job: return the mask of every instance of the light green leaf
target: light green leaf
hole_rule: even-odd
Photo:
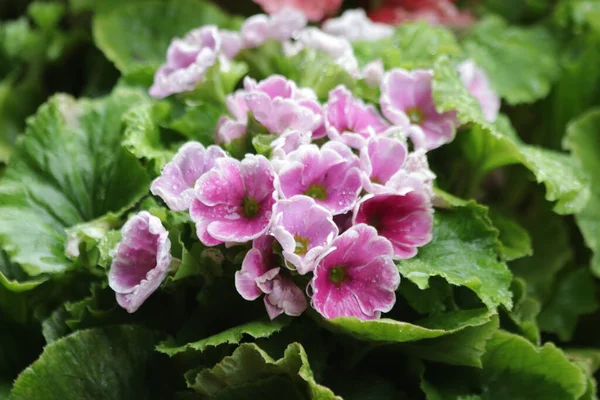
[[[539,326],[543,331],[557,334],[562,341],[570,341],[575,330],[579,316],[592,313],[598,309],[598,301],[596,297],[596,283],[589,270],[585,269],[579,268],[563,276],[559,279],[548,304],[545,305],[538,318]]]
[[[559,74],[560,68],[556,43],[552,35],[544,27],[540,26],[529,28],[510,26],[499,17],[487,17],[476,24],[462,44],[465,51],[480,66],[486,71],[496,92],[510,104],[529,103],[544,97],[549,93],[552,84]]]
[[[487,342],[492,336],[499,326],[498,316],[493,316],[491,320],[481,325],[477,326],[468,327],[452,334],[440,337],[403,345],[403,351],[423,359],[452,365],[469,366],[481,368],[481,358],[485,352]]]
[[[191,388],[202,395],[211,397],[222,395],[224,391],[234,389],[238,387],[242,389],[251,382],[259,386],[262,381],[275,376],[280,376],[288,379],[288,386],[293,385],[299,393],[298,399],[303,398],[318,400],[340,399],[325,387],[317,384],[312,373],[305,350],[299,343],[291,343],[286,350],[283,357],[277,361],[273,359],[255,344],[243,344],[238,347],[231,356],[226,357],[214,367],[202,370],[194,376],[188,376],[188,383]],[[264,393],[264,398],[271,398],[278,397],[279,392],[271,392]]]
[[[29,275],[38,275],[42,273],[61,273],[71,265],[65,254],[66,233],[65,229],[100,217],[110,212],[118,214],[132,205],[148,191],[149,180],[143,168],[133,156],[121,147],[121,116],[128,108],[144,98],[139,92],[120,90],[107,98],[98,100],[75,100],[65,95],[57,95],[40,108],[37,114],[29,120],[25,137],[16,145],[12,161],[0,182],[0,243],[14,262],[20,264]]]
[[[201,340],[183,345],[178,345],[175,340],[171,339],[161,343],[157,346],[156,350],[170,356],[190,350],[201,352],[210,346],[217,346],[223,344],[239,344],[246,335],[255,339],[268,337],[284,328],[290,321],[284,318],[279,318],[272,321],[253,321],[224,331],[220,333]]]
[[[583,210],[576,214],[576,220],[584,237],[586,244],[594,253],[591,263],[591,267],[593,272],[596,276],[600,276],[600,226],[598,221],[600,221],[600,160],[598,156],[600,149],[600,109],[594,109],[573,121],[568,125],[567,134],[564,140],[564,146],[572,151],[574,155],[578,160],[581,166],[589,175],[591,179],[592,196],[591,200]]]
[[[121,2],[117,5],[106,9],[96,15],[93,21],[93,33],[96,44],[124,75],[144,66],[157,66],[164,62],[168,45],[174,37],[182,37],[190,30],[209,24],[213,24],[223,27],[229,23],[229,18],[216,6],[208,2],[197,0],[176,0],[167,1]]]
[[[486,208],[471,202],[463,207],[458,207],[452,210],[437,210],[434,217],[433,239],[429,244],[419,249],[417,256],[409,260],[399,261],[398,267],[401,274],[415,283],[421,288],[427,288],[430,276],[440,276],[453,285],[469,287],[490,310],[501,304],[508,308],[512,306],[510,290],[511,275],[505,263],[499,260],[498,253],[499,247],[498,232],[491,223]]]
[[[516,277],[513,281],[511,288],[513,295],[514,307],[509,313],[507,310],[507,315],[516,327],[516,331],[533,343],[540,344],[540,334],[537,319],[541,309],[541,304],[539,300],[527,293],[527,283],[523,279]]]
[[[578,399],[584,394],[587,384],[585,375],[578,366],[570,362],[562,351],[551,343],[547,343],[542,347],[536,347],[522,337],[502,331],[497,331],[488,343],[486,352],[483,357],[483,368],[481,372],[483,384],[483,399],[488,400],[504,399],[523,400],[539,399],[550,400],[561,400]]]
[[[23,372],[15,382],[11,398],[15,400],[26,399],[66,400],[73,399],[122,399],[145,398],[152,396],[160,397],[161,378],[151,377],[148,363],[151,361],[156,336],[144,328],[133,326],[116,326],[112,327],[79,331],[67,337],[60,339],[46,347],[39,359]],[[163,398],[170,398],[166,392]]]
[[[501,118],[493,124],[486,121],[477,102],[466,89],[461,82],[457,72],[448,58],[442,57],[436,62],[434,69],[433,94],[437,108],[441,112],[456,110],[461,123],[465,124],[472,123],[480,128],[472,130],[467,134],[481,136],[475,140],[481,143],[478,147],[487,150],[487,154],[492,154],[491,158],[483,157],[479,162],[479,179],[491,170],[500,166],[520,163],[533,172],[538,183],[544,183],[546,187],[546,198],[550,201],[556,201],[555,212],[562,214],[570,214],[578,212],[584,208],[589,199],[590,191],[587,177],[581,170],[571,155],[522,144]]]
[[[41,28],[45,30],[49,30],[56,27],[65,13],[65,5],[57,2],[45,2],[35,1],[28,6],[27,12],[34,22]]]
[[[170,108],[168,103],[159,102],[155,103],[148,102],[142,103],[130,109],[123,117],[124,132],[122,145],[139,159],[146,159],[153,162],[154,172],[158,175],[163,166],[173,158],[175,152],[168,149],[162,141],[159,122],[167,117],[170,112]]]
[[[382,59],[386,69],[399,68],[411,69],[420,68],[431,68],[436,58],[441,55],[456,56],[461,55],[461,50],[452,32],[444,27],[435,27],[423,22],[401,24],[391,38],[376,41],[354,42],[355,54],[361,65],[365,64],[376,59]]]
[[[340,317],[328,320],[322,319],[321,324],[326,328],[335,332],[347,334],[359,339],[368,341],[400,343],[440,337],[458,332],[468,327],[480,326],[488,322],[495,312],[484,309],[454,311],[430,317],[415,324],[384,318],[377,320],[363,321],[353,317]]]

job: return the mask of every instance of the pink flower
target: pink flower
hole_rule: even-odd
[[[352,96],[351,92],[341,85],[330,92],[328,101],[325,107],[325,125],[328,137],[332,140],[339,141],[351,147],[359,149],[365,146],[370,137],[383,132],[388,128],[388,125],[373,106],[364,104],[361,100]]]
[[[374,22],[369,19],[363,9],[352,9],[344,12],[340,17],[327,20],[322,26],[322,30],[328,34],[345,38],[352,42],[355,41],[375,41],[393,36],[394,29],[388,25]]]
[[[288,56],[292,56],[298,53],[305,48],[317,50],[326,53],[332,58],[335,63],[354,76],[359,76],[358,62],[354,54],[352,44],[347,39],[328,34],[317,28],[313,27],[303,29],[297,36],[296,42],[292,44],[288,44],[284,46],[284,51]]]
[[[366,191],[370,193],[378,193],[386,190],[385,186],[390,179],[403,167],[407,157],[407,150],[405,144],[398,140],[383,136],[375,136],[370,138],[366,146],[361,149],[360,154],[360,158],[363,175],[363,186]]]
[[[283,41],[292,38],[306,26],[307,22],[305,17],[302,13],[289,8],[285,8],[270,16],[260,14],[249,17],[243,24],[241,28],[241,34],[244,47],[251,48],[258,46],[269,40],[274,40]]]
[[[455,6],[451,0],[388,0],[383,6],[370,12],[369,16],[371,20],[393,25],[398,25],[406,22],[415,21],[424,21],[432,25],[443,25],[451,27],[467,27],[473,23],[474,19],[473,15],[468,12],[462,12]]]
[[[312,295],[311,306],[326,318],[345,317],[356,317],[363,320],[378,319],[382,313],[390,311],[395,303],[395,292],[400,282],[400,277],[397,269],[392,260],[393,250],[389,241],[379,236],[374,228],[362,223],[351,228],[334,240],[332,244],[334,250],[325,256],[319,263],[314,271],[314,276],[310,284]]]
[[[493,122],[497,117],[500,107],[500,99],[499,97],[492,88],[486,73],[471,60],[467,60],[462,63],[458,67],[462,82],[472,95],[479,101],[483,114],[488,121]]]
[[[225,242],[234,242],[241,243],[249,241],[263,235],[267,230],[271,221],[273,207],[277,198],[275,188],[276,176],[269,161],[262,156],[247,155],[241,162],[231,158],[221,158],[217,160],[214,168],[200,177],[195,185],[196,197],[192,202],[190,209],[190,216],[196,224],[197,234],[202,243],[208,246],[213,246]]]
[[[284,159],[287,154],[297,149],[303,145],[310,144],[312,136],[310,132],[293,130],[286,131],[280,136],[271,142],[272,152],[272,159]]]
[[[293,283],[290,279],[279,274],[280,270],[272,246],[274,241],[273,237],[263,236],[254,240],[253,247],[246,255],[242,264],[242,269],[235,274],[235,285],[237,290],[243,298],[250,301],[255,300],[265,293],[264,302],[268,315],[272,319],[283,313],[292,316],[299,316],[306,308],[307,304],[306,299],[301,289]]]
[[[333,220],[332,214],[324,208],[316,204],[312,198],[300,195],[286,200],[280,200],[275,207],[274,218],[271,233],[282,246],[284,258],[295,267],[298,272],[303,275],[313,270],[320,257],[327,252],[332,241],[338,235],[338,229]]]
[[[370,62],[364,66],[361,72],[361,77],[369,86],[374,87],[379,87],[383,81],[384,74],[385,72],[383,63],[381,59],[377,59],[377,60]]]
[[[313,136],[320,134],[322,123],[322,111],[320,106],[316,101],[316,96],[311,89],[298,89],[294,82],[278,75],[274,75],[258,83],[247,76],[244,80],[244,88],[227,97],[227,107],[234,119],[227,117],[222,117],[218,125],[216,142],[221,143],[227,143],[245,134],[249,113],[272,134],[281,134],[288,129],[313,132]]]
[[[222,40],[218,30],[215,26],[210,25],[190,31],[183,39],[177,38],[173,39],[167,51],[167,58],[166,63],[158,69],[154,77],[154,82],[149,91],[150,96],[157,98],[163,98],[176,93],[194,90],[205,74],[207,70],[216,63],[222,50]],[[231,41],[233,37],[228,34],[227,38],[228,50],[233,51],[235,46]]]
[[[226,156],[225,152],[218,146],[209,146],[206,150],[203,145],[197,142],[189,142],[181,147],[171,162],[167,163],[163,168],[160,176],[153,181],[150,189],[153,194],[162,198],[170,209],[176,211],[184,211],[188,209],[195,195],[194,186],[198,178],[206,172],[214,167],[216,159]]]
[[[108,278],[110,287],[116,292],[116,299],[119,305],[131,313],[135,312],[144,302],[160,285],[166,276],[171,262],[171,256],[170,252],[171,244],[167,232],[158,218],[145,211],[142,211],[130,219],[122,228],[122,238],[116,248]]]
[[[358,224],[365,223],[374,227],[380,236],[384,237],[392,243],[395,259],[406,259],[414,257],[417,253],[417,248],[429,243],[432,237],[431,233],[433,225],[433,212],[429,196],[425,193],[414,190],[404,194],[394,194],[388,193],[373,195],[366,195],[357,205],[354,211],[353,223]]]
[[[274,14],[285,8],[291,8],[303,13],[309,21],[316,22],[336,13],[341,6],[343,0],[253,0],[258,4],[269,14]]]
[[[315,145],[305,145],[286,156],[285,163],[279,171],[280,183],[280,192],[284,198],[290,198],[296,195],[305,195],[314,198],[316,203],[324,207],[335,215],[340,214],[352,209],[362,188],[359,161],[349,148],[338,142],[328,142],[320,149]]]
[[[455,112],[438,113],[433,100],[431,83],[433,74],[427,70],[418,70],[408,71],[401,69],[394,69],[385,75],[381,88],[381,96],[380,100],[382,111],[385,117],[398,126],[408,128],[412,123],[413,129],[409,129],[411,138],[416,147],[431,150],[453,140],[457,123]]]
[[[429,167],[425,150],[421,149],[409,153],[402,169],[397,172],[386,184],[387,188],[398,194],[404,194],[414,190],[421,191],[428,195],[429,199],[433,199],[433,183],[436,177]]]

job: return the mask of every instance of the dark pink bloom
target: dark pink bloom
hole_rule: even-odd
[[[197,142],[188,142],[182,146],[172,160],[164,166],[160,176],[153,181],[150,189],[153,194],[162,198],[170,209],[176,211],[184,211],[188,209],[194,197],[194,186],[198,178],[214,167],[216,160],[226,156],[225,152],[218,146],[210,146],[205,149],[203,145]]]
[[[500,99],[499,97],[492,88],[486,73],[471,60],[467,60],[462,63],[458,67],[462,82],[469,91],[479,102],[483,113],[486,119],[491,122],[496,120],[500,107]]]
[[[374,227],[380,236],[384,237],[392,243],[395,259],[406,259],[414,257],[417,253],[417,248],[429,243],[432,237],[433,217],[433,211],[429,196],[423,192],[413,190],[403,194],[394,194],[388,193],[366,196],[356,205],[353,222],[357,224],[365,223]]]
[[[242,269],[235,274],[235,285],[237,290],[243,298],[250,301],[255,300],[265,293],[264,302],[268,315],[272,319],[283,313],[292,316],[299,316],[306,308],[307,304],[306,299],[301,289],[288,278],[280,275],[280,267],[273,252],[273,238],[269,236],[263,236],[254,240],[253,247],[246,255],[242,264]]]
[[[310,284],[312,295],[311,306],[326,318],[345,317],[356,317],[363,320],[378,319],[382,312],[389,312],[395,303],[395,292],[400,282],[400,276],[392,259],[393,250],[389,241],[378,235],[376,229],[364,224],[354,226],[336,238],[332,244],[334,250],[327,254],[319,263],[313,272],[314,276]]]
[[[304,145],[287,155],[279,171],[280,183],[280,192],[284,198],[290,198],[296,195],[305,195],[314,199],[316,203],[326,208],[334,215],[343,213],[352,209],[362,188],[361,179],[361,173],[359,167],[360,162],[348,147],[338,142],[328,142],[320,149],[315,145]]]
[[[314,22],[320,21],[326,17],[333,15],[338,11],[342,4],[342,0],[253,0],[262,7],[265,12],[269,14],[274,14],[286,8],[294,9],[303,13],[309,21]]]
[[[385,131],[388,127],[387,122],[380,116],[378,111],[372,105],[366,105],[359,99],[354,97],[351,92],[343,86],[339,86],[330,92],[328,101],[325,107],[325,125],[328,137],[332,140],[339,141],[353,148],[361,148],[365,146],[368,139],[373,136]]]
[[[442,25],[452,27],[467,27],[473,23],[474,19],[472,14],[468,12],[462,12],[455,6],[451,0],[388,0],[379,8],[370,12],[369,17],[374,21],[394,25],[398,25],[406,22],[417,21],[424,21],[432,25]]]
[[[405,128],[416,147],[431,150],[453,140],[458,122],[455,112],[438,113],[433,100],[431,83],[433,74],[428,70],[418,70],[408,71],[401,69],[394,69],[385,74],[384,80],[381,86],[381,96],[380,101],[383,115],[397,126]]]
[[[158,218],[145,211],[142,211],[130,219],[122,228],[122,238],[116,248],[108,278],[109,285],[116,293],[117,302],[130,313],[135,312],[144,302],[160,285],[166,276],[172,259],[170,252],[171,244],[167,232]]]
[[[243,243],[263,235],[270,225],[274,206],[277,197],[275,188],[276,176],[269,161],[262,156],[248,155],[241,162],[232,158],[221,158],[217,160],[214,168],[200,177],[196,184],[196,197],[192,202],[190,209],[190,216],[196,224],[197,234],[201,241],[208,246],[212,246],[227,242]]]

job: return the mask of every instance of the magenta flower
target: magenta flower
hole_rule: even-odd
[[[370,20],[363,9],[351,9],[344,12],[340,17],[327,20],[322,27],[323,31],[331,35],[342,37],[347,39],[352,42],[355,41],[375,41],[387,38],[393,35],[394,31],[393,27],[386,24],[377,23]]]
[[[142,211],[130,219],[122,228],[122,238],[116,248],[108,278],[110,288],[115,291],[118,304],[130,313],[135,312],[144,302],[160,285],[166,276],[172,259],[170,252],[171,244],[167,232],[158,218],[145,211]]]
[[[285,8],[270,16],[260,14],[249,17],[242,25],[241,30],[242,41],[245,48],[251,48],[259,46],[269,40],[274,40],[283,41],[292,38],[306,26],[307,22],[305,17],[302,13],[289,8]]]
[[[437,176],[431,170],[428,163],[425,149],[421,149],[412,152],[407,156],[403,168],[396,173],[386,184],[387,188],[399,194],[404,194],[414,190],[425,192],[431,200],[433,197],[433,182]]]
[[[360,154],[360,158],[363,175],[363,186],[366,191],[370,193],[379,193],[386,190],[385,186],[390,179],[403,167],[407,157],[407,150],[405,144],[398,140],[383,136],[375,136],[370,138],[366,146],[361,149]]]
[[[417,253],[417,248],[429,243],[432,237],[431,233],[433,225],[433,212],[429,196],[425,193],[414,190],[404,194],[394,194],[388,193],[364,196],[354,210],[353,223],[358,224],[365,223],[374,227],[380,236],[384,237],[392,243],[395,259],[406,259],[414,257]]]
[[[268,315],[272,319],[283,313],[292,316],[299,316],[306,308],[307,304],[306,299],[301,289],[288,278],[280,275],[280,268],[272,248],[274,239],[268,236],[263,236],[254,240],[253,247],[246,255],[243,261],[241,270],[235,273],[235,285],[237,290],[243,298],[250,301],[255,300],[265,293],[264,302]]]
[[[304,145],[287,156],[284,164],[279,171],[280,185],[280,192],[284,198],[290,198],[296,195],[305,195],[314,199],[316,203],[324,207],[335,215],[340,214],[352,209],[362,188],[359,161],[349,148],[338,142],[328,142],[320,149],[315,145]]]
[[[167,51],[167,58],[166,63],[158,69],[154,77],[154,82],[149,91],[150,96],[157,98],[163,98],[176,93],[194,90],[205,74],[207,70],[217,62],[222,49],[222,41],[217,27],[211,25],[190,31],[183,39],[177,38],[173,39]],[[228,48],[231,52],[231,37],[228,36]]]
[[[314,276],[310,284],[312,295],[311,306],[326,318],[345,317],[356,317],[363,320],[378,319],[382,313],[390,311],[395,303],[395,292],[400,282],[400,276],[397,269],[392,260],[393,250],[388,240],[379,236],[374,228],[363,224],[354,226],[335,239],[332,244],[333,250],[322,259],[313,272]]]
[[[493,122],[497,117],[500,107],[500,99],[499,97],[492,88],[486,73],[471,60],[467,60],[460,64],[458,68],[462,82],[472,95],[479,101],[483,114],[488,121]]]
[[[301,131],[314,132],[312,137],[318,137],[322,128],[322,111],[320,106],[316,101],[316,96],[311,89],[298,89],[294,82],[278,75],[274,75],[258,83],[247,76],[244,80],[244,88],[227,97],[227,107],[234,119],[223,117],[219,122],[216,142],[221,143],[226,143],[245,134],[249,113],[272,134],[281,134],[289,129]]]
[[[241,162],[231,158],[221,158],[217,160],[214,168],[200,177],[195,186],[196,197],[192,202],[190,209],[190,216],[196,224],[197,234],[202,243],[208,246],[213,246],[225,242],[234,242],[241,243],[249,241],[263,235],[267,230],[271,222],[273,207],[277,198],[275,188],[276,176],[269,161],[262,156],[247,155]]]
[[[342,0],[270,0],[253,0],[264,10],[269,14],[274,14],[279,12],[283,9],[290,8],[294,9],[304,14],[309,21],[314,22],[320,21],[324,18],[334,14],[338,11],[342,4]]]
[[[351,147],[359,149],[365,146],[370,137],[383,132],[388,128],[388,125],[373,106],[364,104],[361,100],[353,97],[351,92],[341,85],[330,92],[328,101],[325,107],[325,125],[328,137],[332,140],[339,141]]]
[[[380,103],[384,116],[396,125],[407,129],[411,125],[418,129],[407,130],[416,147],[431,150],[453,140],[457,123],[455,112],[446,112],[441,114],[437,112],[432,96],[431,80],[433,75],[431,71],[425,70],[418,70],[408,71],[401,69],[394,69],[386,74],[382,83]]]
[[[164,166],[160,176],[153,181],[150,189],[153,194],[162,198],[170,209],[176,211],[184,211],[188,209],[195,195],[194,186],[198,178],[206,172],[214,167],[216,160],[226,156],[225,152],[219,147],[212,145],[205,149],[203,145],[197,142],[189,142],[182,146],[172,160]]]
[[[282,247],[284,258],[295,267],[298,272],[303,275],[313,270],[320,257],[328,251],[331,243],[338,233],[338,229],[333,220],[332,214],[326,209],[320,206],[310,197],[299,195],[286,200],[280,200],[275,207],[273,223],[271,229],[271,235],[275,237]]]

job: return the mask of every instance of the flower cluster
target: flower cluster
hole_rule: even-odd
[[[273,75],[261,81],[246,77],[241,88],[225,98],[228,114],[220,117],[215,134],[215,144],[207,147],[193,141],[182,146],[149,189],[173,211],[188,212],[203,246],[252,244],[235,276],[235,287],[246,301],[262,297],[270,319],[283,313],[297,317],[310,305],[326,318],[345,316],[373,319],[392,309],[400,277],[394,261],[413,257],[431,240],[433,223],[433,183],[435,176],[428,167],[427,152],[453,140],[458,123],[455,112],[437,112],[432,95],[433,71],[395,69],[385,72],[381,62],[375,62],[356,76],[371,74],[380,91],[379,107],[364,102],[342,84],[329,92],[328,99],[321,104],[312,88],[302,88],[281,75]],[[157,97],[194,90],[212,65],[226,66],[242,48],[252,48],[274,39],[290,51],[302,45],[323,50],[351,71],[358,71],[351,43],[360,37],[375,40],[391,35],[389,28],[369,21],[364,12],[349,11],[336,20],[327,21],[322,29],[307,27],[304,15],[287,9],[273,16],[258,15],[247,19],[239,32],[222,31],[214,27],[203,27],[172,43],[167,54],[167,64],[158,70],[150,94]],[[158,219],[143,211],[124,225],[122,242],[117,247],[109,279],[121,305],[133,313],[166,277],[171,261],[169,235]],[[469,60],[457,67],[462,81],[480,103],[486,119],[495,120],[500,103],[490,86],[484,72]],[[236,143],[253,143],[258,136],[267,141],[256,147],[258,154],[248,153],[236,159],[227,150]]]

